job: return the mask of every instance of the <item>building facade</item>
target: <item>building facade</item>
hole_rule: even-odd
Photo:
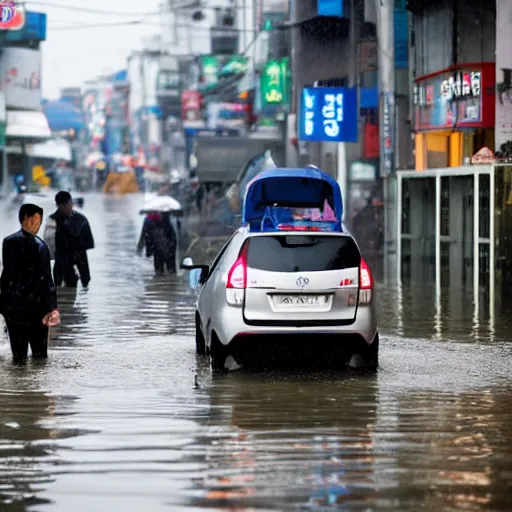
[[[41,107],[41,62],[42,44],[46,39],[46,14],[37,12],[27,11],[23,28],[17,31],[7,32],[2,41],[0,48],[0,80],[4,94],[5,108],[5,147],[1,173],[4,191],[12,187],[14,177],[21,175],[29,188],[32,183],[32,169],[30,155],[30,145],[49,139],[51,135],[50,127]]]

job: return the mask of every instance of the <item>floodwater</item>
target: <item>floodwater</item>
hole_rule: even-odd
[[[376,375],[346,374],[237,371],[226,375],[212,375],[204,360],[195,356],[193,334],[193,295],[178,278],[153,278],[151,262],[136,256],[135,246],[141,222],[136,213],[142,197],[119,198],[87,197],[85,207],[96,237],[97,249],[90,253],[93,280],[89,290],[62,291],[60,296],[63,324],[53,332],[50,359],[45,363],[30,362],[26,368],[12,367],[7,339],[0,337],[0,510],[22,512],[113,510],[127,512],[177,510],[465,510],[511,511],[512,505],[512,347],[509,322],[459,290],[437,294],[433,288],[380,285],[381,369]],[[0,236],[16,226],[13,214],[2,213]]]

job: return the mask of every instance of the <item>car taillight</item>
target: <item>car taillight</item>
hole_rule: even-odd
[[[248,243],[246,242],[242,248],[239,256],[229,271],[227,276],[226,289],[226,297],[228,304],[239,307],[242,306],[245,296],[245,290],[247,286],[247,261]]]
[[[373,281],[370,268],[362,257],[360,268],[360,289],[373,289]]]
[[[360,292],[359,303],[364,305],[365,304],[370,304],[372,300],[373,278],[369,267],[365,260],[361,257],[360,272]]]

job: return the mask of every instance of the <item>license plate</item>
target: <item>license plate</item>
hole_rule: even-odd
[[[274,301],[277,306],[285,308],[286,307],[316,307],[325,306],[327,299],[325,296],[315,295],[281,295],[279,296],[274,296]]]

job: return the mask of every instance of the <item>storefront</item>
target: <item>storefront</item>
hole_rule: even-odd
[[[484,147],[494,148],[495,104],[495,63],[490,63],[459,65],[416,80],[414,93],[415,155],[416,170],[456,167],[469,164],[472,156]]]
[[[0,78],[5,94],[6,118],[6,140],[7,168],[4,174],[14,176],[22,173],[28,186],[32,179],[31,159],[26,150],[26,146],[49,139],[51,135],[50,127],[41,106],[41,89],[40,78],[41,56],[40,50],[15,47],[8,47],[3,49],[0,59]]]

